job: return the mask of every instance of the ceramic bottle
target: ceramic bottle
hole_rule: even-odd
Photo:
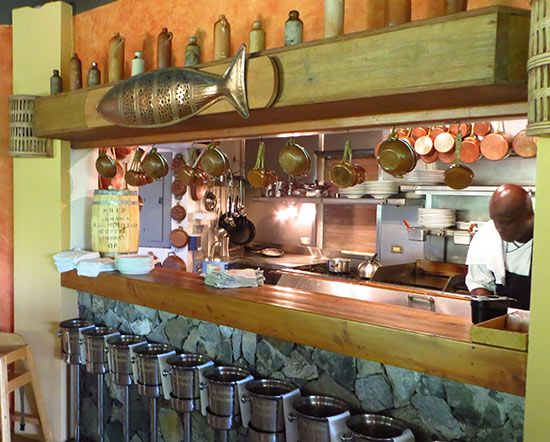
[[[53,73],[53,74],[50,78],[50,95],[52,95],[57,94],[62,92],[62,79],[59,74],[59,70],[55,69],[54,68]]]
[[[173,66],[172,65],[172,44],[173,34],[167,28],[163,28],[157,39],[157,69],[161,69]]]
[[[252,28],[249,33],[249,49],[250,53],[261,51],[266,48],[266,35],[265,30],[262,29],[262,24],[260,20],[255,20],[253,24]]]
[[[297,44],[302,43],[303,39],[303,23],[299,17],[299,12],[295,10],[291,10],[289,13],[289,17],[285,24],[285,33],[284,31],[285,39],[285,46],[289,46]]]
[[[108,58],[108,81],[111,82],[118,81],[123,79],[124,73],[124,53],[125,39],[117,31],[114,36],[110,39],[109,43]]]
[[[344,10],[345,0],[325,0],[324,19],[324,37],[328,38],[343,34],[344,16]]]
[[[189,42],[185,49],[185,66],[192,66],[200,63],[200,46],[198,45],[196,36],[189,36]]]
[[[392,26],[412,21],[411,20],[411,0],[386,0],[385,17],[385,22],[386,26]]]
[[[88,73],[88,87],[95,86],[101,84],[101,74],[97,66],[97,62],[92,62],[91,67]]]
[[[145,62],[142,56],[142,52],[140,51],[135,51],[135,55],[133,59],[132,58],[131,72],[131,76],[138,75],[145,72]]]
[[[73,91],[82,88],[82,67],[81,62],[76,53],[75,53],[70,61],[70,91]]]
[[[367,20],[366,27],[367,30],[371,29],[380,28],[385,26],[385,8],[386,0],[367,0],[366,5]]]
[[[231,55],[230,41],[231,39],[231,32],[230,25],[225,16],[226,15],[220,14],[218,20],[214,26],[214,59],[220,59],[232,56]]]

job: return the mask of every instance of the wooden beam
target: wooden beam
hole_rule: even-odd
[[[149,274],[141,276],[124,276],[117,273],[103,273],[97,278],[78,277],[75,271],[61,274],[61,286],[190,317],[357,357],[518,395],[524,395],[527,353],[471,343],[471,324],[468,319],[408,308],[374,303],[267,285],[259,288],[221,290],[207,287],[197,275],[163,269],[156,269]]]
[[[36,101],[35,126],[37,135],[71,140],[75,148],[114,145],[155,143],[204,139],[267,135],[279,132],[349,128],[361,124],[391,125],[401,120],[416,121],[427,118],[423,111],[432,112],[430,119],[438,119],[437,112],[478,107],[490,111],[493,106],[512,103],[524,103],[527,98],[527,74],[525,69],[528,51],[529,11],[496,6],[453,15],[414,22],[395,27],[362,32],[285,48],[262,52],[249,58],[248,93],[251,106],[251,118],[246,120],[237,115],[227,103],[220,103],[202,114],[172,126],[151,130],[117,127],[103,120],[95,110],[96,104],[110,85],[105,85],[57,96],[40,98]],[[223,72],[228,62],[218,62],[202,66],[205,70]],[[455,119],[469,116],[447,112]],[[278,72],[278,88],[273,87]]]

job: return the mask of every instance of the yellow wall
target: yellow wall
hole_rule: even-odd
[[[550,310],[550,273],[548,269],[549,259],[548,244],[550,244],[550,229],[547,224],[550,217],[550,175],[546,169],[550,163],[550,138],[539,138],[537,159],[535,236],[534,249],[530,332],[528,361],[524,442],[542,442],[550,439],[548,435],[548,415],[550,408],[550,383],[548,377],[550,362],[550,322],[547,317]]]
[[[76,315],[76,300],[74,294],[63,295],[63,290],[60,286],[59,277],[52,260],[54,254],[69,247],[70,233],[70,174],[70,152],[68,143],[54,140],[54,158],[16,158],[14,163],[14,289],[15,331],[21,333],[31,345],[37,361],[42,389],[47,403],[49,416],[55,440],[65,440],[66,415],[65,400],[66,395],[65,366],[60,360],[58,339],[56,333],[60,321]],[[13,11],[13,94],[49,95],[49,78],[54,68],[62,68],[62,75],[67,79],[67,63],[72,47],[72,9],[67,3],[53,2],[38,8],[21,8]]]

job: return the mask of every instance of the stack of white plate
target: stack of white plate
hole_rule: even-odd
[[[370,195],[376,198],[385,198],[390,196],[399,192],[399,183],[394,181],[368,181],[363,183],[362,183],[355,186],[339,190],[340,195],[347,198],[360,198],[365,195]]]
[[[444,182],[444,170],[430,170],[416,169],[409,173],[406,177],[407,182],[414,184],[424,184],[428,185],[433,184],[439,184]]]
[[[154,258],[150,255],[144,255],[131,254],[127,255],[119,255],[115,257],[115,264],[118,271],[123,274],[130,274],[134,275],[145,274],[149,273],[154,267]]]
[[[432,208],[418,208],[418,223],[423,226],[427,228],[434,229],[438,229],[450,227],[456,224],[456,209]]]

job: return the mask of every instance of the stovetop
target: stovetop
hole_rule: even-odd
[[[358,276],[356,267],[351,267],[349,272],[343,273],[335,273],[329,271],[328,262],[323,263],[300,266],[284,270],[296,273],[307,274],[319,276],[324,276],[332,279],[343,280],[353,282],[362,282],[367,281]]]

